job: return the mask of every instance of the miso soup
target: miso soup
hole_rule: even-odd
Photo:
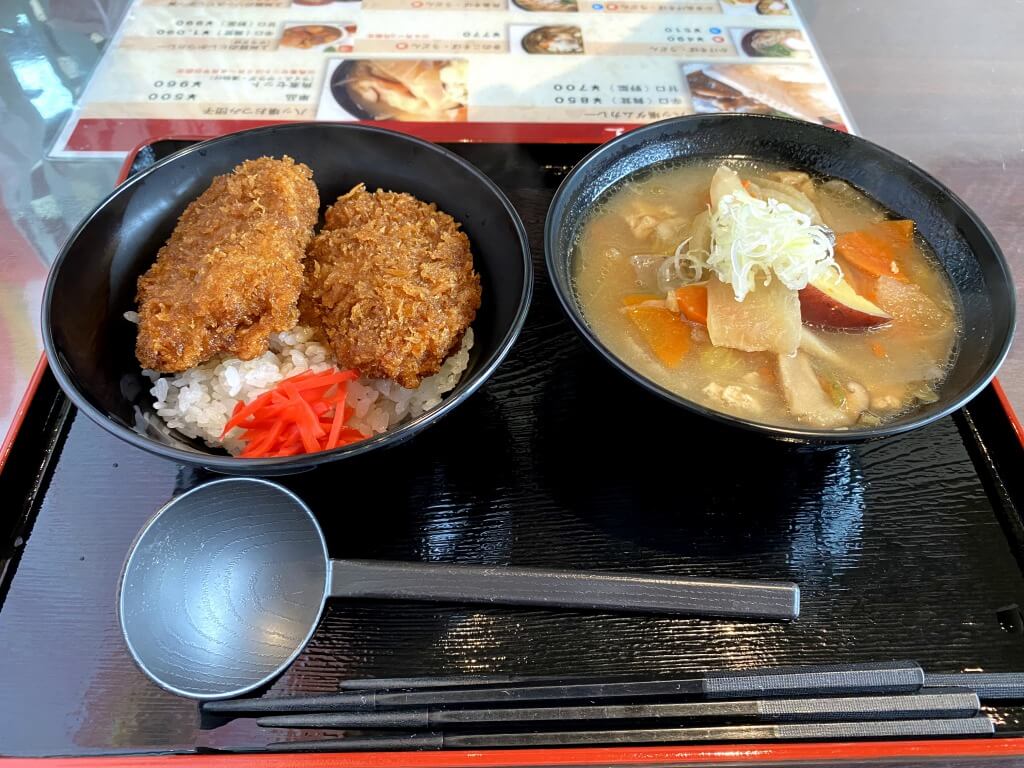
[[[627,364],[664,388],[716,411],[771,425],[846,430],[876,426],[938,398],[937,391],[948,371],[958,335],[958,312],[948,280],[912,221],[898,218],[860,191],[840,180],[815,178],[796,170],[745,162],[704,160],[656,169],[626,180],[608,194],[583,227],[574,261],[575,289],[586,320],[603,343]]]

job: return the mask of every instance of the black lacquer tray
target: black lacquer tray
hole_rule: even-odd
[[[524,674],[679,673],[714,668],[915,658],[929,671],[1024,671],[1021,493],[1022,446],[993,386],[959,413],[909,435],[832,451],[815,451],[753,438],[684,414],[626,381],[583,345],[558,307],[543,267],[541,233],[547,205],[560,179],[591,147],[580,145],[452,144],[507,192],[530,231],[537,272],[535,296],[525,329],[509,358],[483,388],[450,416],[405,445],[279,480],[306,499],[325,529],[333,556],[528,565],[794,580],[803,588],[802,616],[792,625],[408,603],[333,603],[307,649],[272,689],[273,693],[331,692],[342,678],[494,672]],[[277,737],[240,720],[215,730],[201,730],[196,705],[158,689],[134,668],[116,627],[115,594],[119,570],[137,529],[168,498],[210,477],[130,448],[77,414],[44,373],[0,479],[5,553],[0,612],[0,754],[69,755],[255,748]],[[138,152],[129,168],[135,172],[187,143],[163,140]],[[1003,736],[1016,735],[1024,710],[991,707]]]

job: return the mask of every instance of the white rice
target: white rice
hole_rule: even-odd
[[[249,362],[223,355],[183,373],[163,375],[149,370],[142,371],[154,384],[150,390],[157,415],[171,428],[189,437],[200,438],[213,447],[223,447],[235,456],[245,447],[238,438],[242,431],[235,429],[221,441],[220,435],[237,402],[249,402],[273,388],[281,381],[309,370],[318,372],[335,367],[335,360],[329,348],[315,339],[313,328],[297,326],[290,331],[272,336],[269,351]],[[446,359],[438,373],[422,381],[417,389],[405,389],[392,381],[363,378],[349,383],[347,402],[355,411],[347,424],[368,435],[381,433],[438,405],[444,394],[454,389],[468,365],[474,334],[471,328],[466,331],[460,349]]]

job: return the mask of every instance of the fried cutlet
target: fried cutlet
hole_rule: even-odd
[[[306,266],[304,309],[322,329],[341,365],[357,368],[364,376],[392,379],[404,387],[417,388],[423,378],[436,374],[446,357],[458,347],[479,306],[481,291],[479,275],[474,270],[469,240],[453,217],[408,194],[380,191],[369,193],[362,183],[340,198],[326,213],[324,230],[311,243]]]
[[[138,280],[139,329],[135,353],[143,367],[160,372],[182,372],[224,352],[249,360],[267,351],[269,335],[292,328],[298,320],[297,302],[302,288],[304,255],[318,217],[319,197],[310,168],[287,157],[276,159],[265,157],[241,163],[231,173],[216,177],[210,187],[186,208],[167,243],[159,250],[155,264]]]

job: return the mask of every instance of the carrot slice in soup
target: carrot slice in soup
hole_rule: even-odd
[[[622,305],[625,307],[635,306],[650,301],[660,301],[662,297],[652,294],[628,294],[622,298]]]
[[[675,298],[680,311],[689,320],[706,325],[708,310],[708,297],[706,285],[692,285],[680,287],[675,290]]]
[[[888,240],[895,246],[901,248],[907,247],[912,244],[914,235],[914,222],[911,220],[887,220],[878,224],[875,228],[880,236]]]
[[[866,231],[856,231],[842,234],[837,237],[835,249],[840,256],[854,266],[873,277],[887,276],[903,282],[908,282],[895,258],[892,247],[881,237]]]
[[[643,306],[635,306],[628,309],[627,314],[639,331],[655,356],[666,366],[672,367],[678,364],[689,349],[690,343],[690,329],[677,314],[666,308]]]

